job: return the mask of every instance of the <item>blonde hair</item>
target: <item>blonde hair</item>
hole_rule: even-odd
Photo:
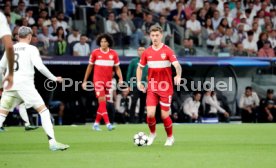
[[[162,34],[163,33],[163,29],[158,25],[152,25],[150,28],[149,32],[151,33],[152,32],[157,32],[158,31]]]

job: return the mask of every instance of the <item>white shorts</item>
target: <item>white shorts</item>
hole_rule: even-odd
[[[45,104],[42,98],[36,89],[32,89],[34,90],[25,90],[9,91],[5,91],[3,92],[0,104],[0,108],[9,111],[13,111],[14,108],[18,105],[22,103],[24,103],[27,109],[32,107],[35,109]]]

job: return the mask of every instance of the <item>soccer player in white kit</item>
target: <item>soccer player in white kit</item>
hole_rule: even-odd
[[[0,13],[0,38],[1,38],[3,43],[5,47],[5,50],[8,62],[8,66],[9,72],[6,76],[3,81],[3,83],[6,83],[5,89],[10,89],[13,84],[13,74],[14,58],[13,44],[12,40],[11,31],[7,22],[5,15],[1,12]]]
[[[38,49],[34,46],[30,45],[31,40],[32,36],[32,31],[30,27],[21,26],[18,31],[19,38],[19,42],[14,45],[15,62],[14,65],[14,82],[12,87],[8,90],[4,90],[0,104],[0,127],[2,127],[8,113],[14,109],[14,107],[24,102],[27,109],[33,107],[39,114],[41,118],[42,126],[44,130],[47,135],[49,142],[49,146],[50,150],[54,151],[59,150],[66,150],[70,146],[56,142],[54,132],[52,121],[51,123],[50,113],[45,104],[43,100],[36,89],[34,83],[34,74],[35,72],[34,67],[49,79],[54,80],[52,81],[62,82],[62,77],[57,77],[52,74],[46,67],[43,63],[40,56]],[[7,59],[5,53],[1,61],[1,65],[7,65]],[[4,69],[7,67],[1,67],[0,71]]]

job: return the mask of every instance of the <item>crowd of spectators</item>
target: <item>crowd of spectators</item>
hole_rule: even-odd
[[[207,0],[203,1],[197,0],[122,0],[108,0],[104,1],[80,0],[68,1],[73,9],[67,9],[69,4],[65,4],[65,11],[73,11],[64,13],[63,6],[53,6],[56,4],[54,0],[41,1],[23,0],[2,0],[2,11],[7,17],[15,39],[18,26],[24,25],[32,27],[34,34],[38,41],[40,52],[44,55],[62,55],[87,56],[87,52],[82,49],[83,43],[87,43],[90,51],[95,48],[95,37],[99,34],[105,32],[111,34],[116,42],[116,47],[125,49],[130,48],[137,49],[141,41],[145,42],[148,47],[150,43],[148,32],[150,26],[154,24],[159,24],[164,30],[164,35],[163,42],[174,48],[179,56],[197,55],[197,50],[207,51],[214,56],[224,52],[230,56],[247,56],[274,57],[276,49],[276,13],[275,2],[270,0]],[[86,13],[83,19],[86,19],[86,29],[78,30],[74,24],[76,10],[85,8]],[[81,42],[80,38],[80,34],[87,36]],[[77,47],[74,46],[76,42],[80,42]],[[74,51],[76,47],[79,53]]]

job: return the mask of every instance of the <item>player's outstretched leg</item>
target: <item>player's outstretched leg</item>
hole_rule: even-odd
[[[167,135],[167,139],[165,143],[165,146],[172,146],[174,144],[173,129],[173,124],[171,119],[169,115],[168,117],[167,117],[164,119],[163,120],[164,125]]]
[[[4,121],[6,120],[7,114],[1,113],[1,110],[0,112],[0,132],[4,132],[5,130],[3,126]]]
[[[30,124],[28,114],[26,109],[25,104],[21,103],[23,104],[21,104],[18,106],[19,110],[19,113],[23,121],[24,121],[25,129],[27,131],[35,130],[36,129],[40,127],[36,126],[33,126]]]
[[[56,141],[54,133],[53,125],[51,121],[51,118],[49,110],[48,110],[45,106],[45,105],[36,110],[39,112],[41,118],[42,126],[44,130],[47,135],[49,142],[49,149],[53,151],[61,150],[61,151],[65,150],[69,148],[69,145],[63,144]]]
[[[149,146],[152,145],[153,142],[156,137],[156,121],[155,117],[147,117],[147,121],[149,129],[150,129],[150,133],[147,145]]]

